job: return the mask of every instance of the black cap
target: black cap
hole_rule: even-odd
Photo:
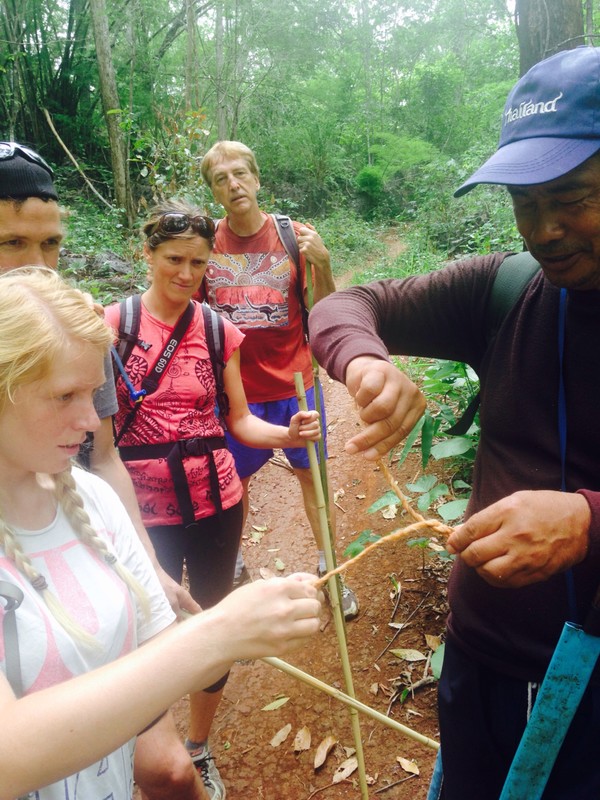
[[[27,147],[14,142],[0,142],[0,199],[25,199],[31,197],[37,197],[43,199],[51,199],[57,201],[58,197],[54,186],[52,170],[39,154]]]

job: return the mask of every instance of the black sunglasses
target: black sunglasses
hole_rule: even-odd
[[[10,159],[15,157],[15,155],[20,155],[32,163],[39,165],[47,171],[52,179],[54,174],[52,169],[40,155],[30,148],[15,142],[0,142],[0,161]]]
[[[199,235],[205,238],[212,238],[215,234],[215,226],[213,220],[209,217],[201,215],[191,216],[187,214],[179,212],[167,212],[160,217],[147,234],[147,238],[151,238],[154,234],[173,235],[180,234],[190,229]]]

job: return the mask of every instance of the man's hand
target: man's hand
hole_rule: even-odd
[[[347,367],[345,380],[348,391],[356,400],[360,418],[367,425],[362,431],[348,441],[345,448],[347,452],[352,454],[361,452],[367,460],[377,460],[406,437],[423,414],[426,406],[425,398],[415,384],[389,362],[369,356],[362,356],[351,361]]]
[[[329,253],[320,236],[315,229],[310,223],[306,223],[298,230],[297,239],[300,253],[303,254],[307,262],[311,263],[317,270],[330,270],[330,258]]]
[[[556,491],[539,490],[517,492],[495,503],[473,516],[451,534],[446,543],[448,552],[457,554],[485,580],[493,586],[515,588],[542,581],[582,561],[585,557],[588,549],[591,514],[587,501],[581,495]]]

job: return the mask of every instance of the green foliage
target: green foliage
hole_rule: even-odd
[[[384,189],[383,170],[377,166],[364,166],[357,175],[356,181],[359,189],[368,199],[371,203],[377,203],[382,197]]]
[[[132,174],[138,187],[138,193],[143,207],[174,196],[187,196],[201,206],[205,206],[211,198],[210,190],[205,186],[201,175],[200,164],[206,149],[208,133],[204,112],[191,110],[183,111],[172,107],[169,112],[156,111],[156,124],[153,130],[140,126],[135,116],[131,115],[123,124],[130,136]]]
[[[63,216],[66,244],[69,251],[86,255],[93,255],[102,250],[109,250],[126,259],[131,257],[132,239],[123,226],[119,210],[102,207],[96,202],[77,197],[66,192],[61,192],[61,198],[68,207]]]

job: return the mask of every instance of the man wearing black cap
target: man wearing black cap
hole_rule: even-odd
[[[443,781],[430,790],[430,799],[494,800],[498,798],[533,703],[565,621],[582,622],[600,581],[600,427],[596,423],[600,390],[600,370],[595,362],[600,351],[600,48],[584,47],[558,54],[534,66],[513,88],[506,103],[499,147],[495,154],[455,193],[460,196],[481,182],[505,185],[511,197],[517,225],[533,258],[542,266],[507,311],[494,337],[489,338],[488,307],[495,279],[506,252],[468,259],[427,275],[377,282],[330,295],[315,306],[310,319],[311,344],[318,361],[355,396],[365,428],[348,442],[346,449],[374,460],[405,437],[423,412],[424,402],[418,388],[389,361],[389,353],[419,355],[468,362],[477,372],[481,381],[480,438],[467,519],[448,539],[447,550],[458,555],[449,582],[450,609],[443,673],[438,687]],[[595,674],[579,706],[549,780],[543,798],[600,798],[600,685]]]
[[[32,149],[14,142],[0,142],[0,272],[21,266],[38,265],[55,269],[58,263],[60,247],[64,234],[52,170],[44,160]],[[167,716],[138,740],[135,769],[136,782],[144,791],[144,797],[153,799],[202,800],[208,797],[200,775],[196,772],[178,735],[171,717]],[[150,557],[174,610],[179,611],[180,607],[194,612],[200,609],[187,592],[168,576],[159,565],[149,538],[141,519],[131,480],[113,444],[112,417],[117,407],[111,364],[108,358],[105,367],[107,382],[95,396],[94,402],[101,424],[95,433],[90,460],[91,469],[110,484],[122,500]]]

